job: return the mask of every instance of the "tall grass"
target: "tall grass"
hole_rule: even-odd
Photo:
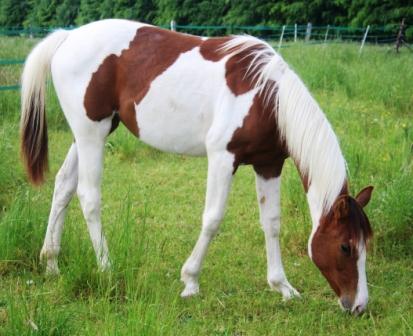
[[[282,199],[282,247],[285,267],[291,283],[302,293],[302,299],[284,303],[278,294],[269,291],[266,282],[266,265],[263,234],[259,228],[253,173],[249,167],[241,167],[235,177],[226,215],[220,233],[211,246],[200,281],[201,295],[188,301],[180,299],[179,271],[197,238],[204,199],[207,163],[205,158],[190,158],[162,153],[140,143],[122,126],[109,138],[106,148],[102,217],[110,248],[113,270],[107,274],[98,273],[93,251],[77,198],[69,206],[59,262],[61,277],[45,278],[38,256],[45,231],[53,186],[53,178],[64,158],[72,140],[52,88],[48,94],[48,120],[50,132],[50,172],[46,185],[42,189],[29,187],[19,161],[18,142],[19,92],[0,93],[0,335],[185,335],[346,334],[413,334],[412,260],[413,256],[413,174],[412,169],[413,117],[413,60],[408,52],[397,55],[383,47],[367,47],[360,57],[356,45],[305,46],[298,44],[282,50],[282,54],[308,85],[330,120],[338,136],[349,167],[350,187],[353,194],[369,183],[375,186],[372,202],[367,208],[375,233],[368,260],[369,289],[372,298],[366,315],[356,319],[339,311],[335,297],[325,281],[306,255],[306,245],[310,229],[310,219],[300,179],[292,163],[288,162],[283,172]],[[4,39],[0,40],[0,59],[24,57],[36,41],[18,38]],[[17,80],[20,67],[16,66],[12,71]]]

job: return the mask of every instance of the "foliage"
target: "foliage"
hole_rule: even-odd
[[[173,18],[178,24],[207,25],[274,25],[312,22],[315,25],[350,25],[357,26],[398,24],[404,16],[407,24],[413,25],[413,7],[409,1],[397,0],[372,0],[366,1],[362,0],[348,1],[344,0],[278,1],[274,2],[263,0],[245,1],[223,0],[177,0],[73,0],[2,0],[0,7],[0,26],[14,27],[24,25],[46,27],[51,25],[56,26],[64,26],[76,24],[83,24],[97,19],[113,17],[138,20],[163,25],[168,24]],[[394,30],[394,26],[389,27]]]
[[[59,23],[56,20],[56,11],[58,7],[62,0],[28,0],[27,2],[29,7],[28,14],[25,19],[23,23],[25,26],[32,27],[51,27],[58,26]]]
[[[65,27],[68,27],[74,25],[75,23],[76,18],[78,15],[80,3],[80,0],[63,0],[61,4],[56,8],[56,21],[57,25]]]
[[[28,13],[29,6],[27,1],[13,0],[3,0],[0,4],[0,26],[13,27],[18,27],[22,26],[23,21]]]
[[[79,25],[85,24],[94,21],[98,20],[100,17],[99,6],[101,2],[100,0],[81,0],[80,3],[79,11],[78,15],[76,19],[76,23]]]

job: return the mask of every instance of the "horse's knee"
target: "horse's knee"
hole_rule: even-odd
[[[275,272],[270,272],[267,276],[267,280],[270,286],[273,287],[277,287],[281,285],[286,282],[286,277],[284,273],[285,272],[273,271]]]
[[[206,234],[210,236],[212,236],[216,235],[217,231],[218,231],[219,225],[222,219],[223,215],[222,213],[213,211],[215,212],[208,212],[203,215],[203,224],[202,231]]]
[[[280,216],[277,214],[273,214],[275,215],[267,216],[261,219],[262,227],[263,231],[267,234],[272,237],[278,237],[280,232]]]
[[[54,197],[54,201],[60,205],[65,207],[72,197],[76,190],[78,178],[77,169],[77,158],[76,149],[73,144],[71,149],[70,149],[66,159],[62,166],[57,173],[55,178]]]
[[[77,183],[77,179],[75,177],[71,176],[64,171],[60,170],[56,176],[55,181],[54,198],[57,203],[61,205],[65,206],[71,198],[76,190]]]
[[[88,220],[93,220],[98,214],[100,210],[100,201],[98,193],[91,190],[88,190],[79,186],[77,191],[80,202],[83,212],[85,218],[88,223],[90,221]]]

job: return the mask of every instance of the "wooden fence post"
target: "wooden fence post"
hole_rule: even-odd
[[[403,33],[405,25],[405,18],[403,18],[401,23],[400,26],[399,31],[397,36],[395,48],[397,53],[399,53],[399,49],[401,45],[404,41],[404,33]]]
[[[294,27],[294,42],[297,42],[297,24],[295,24]]]
[[[305,42],[308,42],[310,39],[311,38],[312,24],[309,22],[307,25],[306,33]]]
[[[359,54],[361,54],[367,37],[369,31],[370,25],[368,25],[363,38],[362,41],[359,51]]]
[[[330,25],[327,25],[327,27],[324,40],[324,45],[327,43],[328,35],[330,27]]]
[[[278,48],[277,50],[279,51],[281,47],[284,33],[286,26],[287,25],[283,25],[282,30],[280,37],[279,44],[278,43]]]

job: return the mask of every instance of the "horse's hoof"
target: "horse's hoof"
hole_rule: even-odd
[[[283,301],[287,301],[295,297],[299,298],[301,297],[298,291],[293,287],[290,284],[287,280],[283,280],[285,281],[269,281],[270,288],[281,293],[283,297]]]
[[[186,285],[184,290],[180,294],[182,298],[188,298],[198,294],[199,292],[199,285],[197,284],[190,284]]]
[[[40,255],[40,262],[46,264],[46,267],[45,272],[46,276],[55,276],[60,274],[60,271],[58,265],[56,254],[54,251],[46,250],[47,249],[42,249]]]
[[[283,301],[287,301],[293,298],[301,298],[301,296],[299,292],[294,288],[290,285],[288,286],[290,287],[283,288],[281,292],[283,297]]]
[[[49,277],[58,276],[60,275],[60,271],[57,265],[52,265],[54,266],[49,265],[46,267],[45,274],[47,276],[51,276]]]
[[[98,266],[98,268],[99,272],[104,273],[110,273],[112,269],[112,264],[108,261]]]

